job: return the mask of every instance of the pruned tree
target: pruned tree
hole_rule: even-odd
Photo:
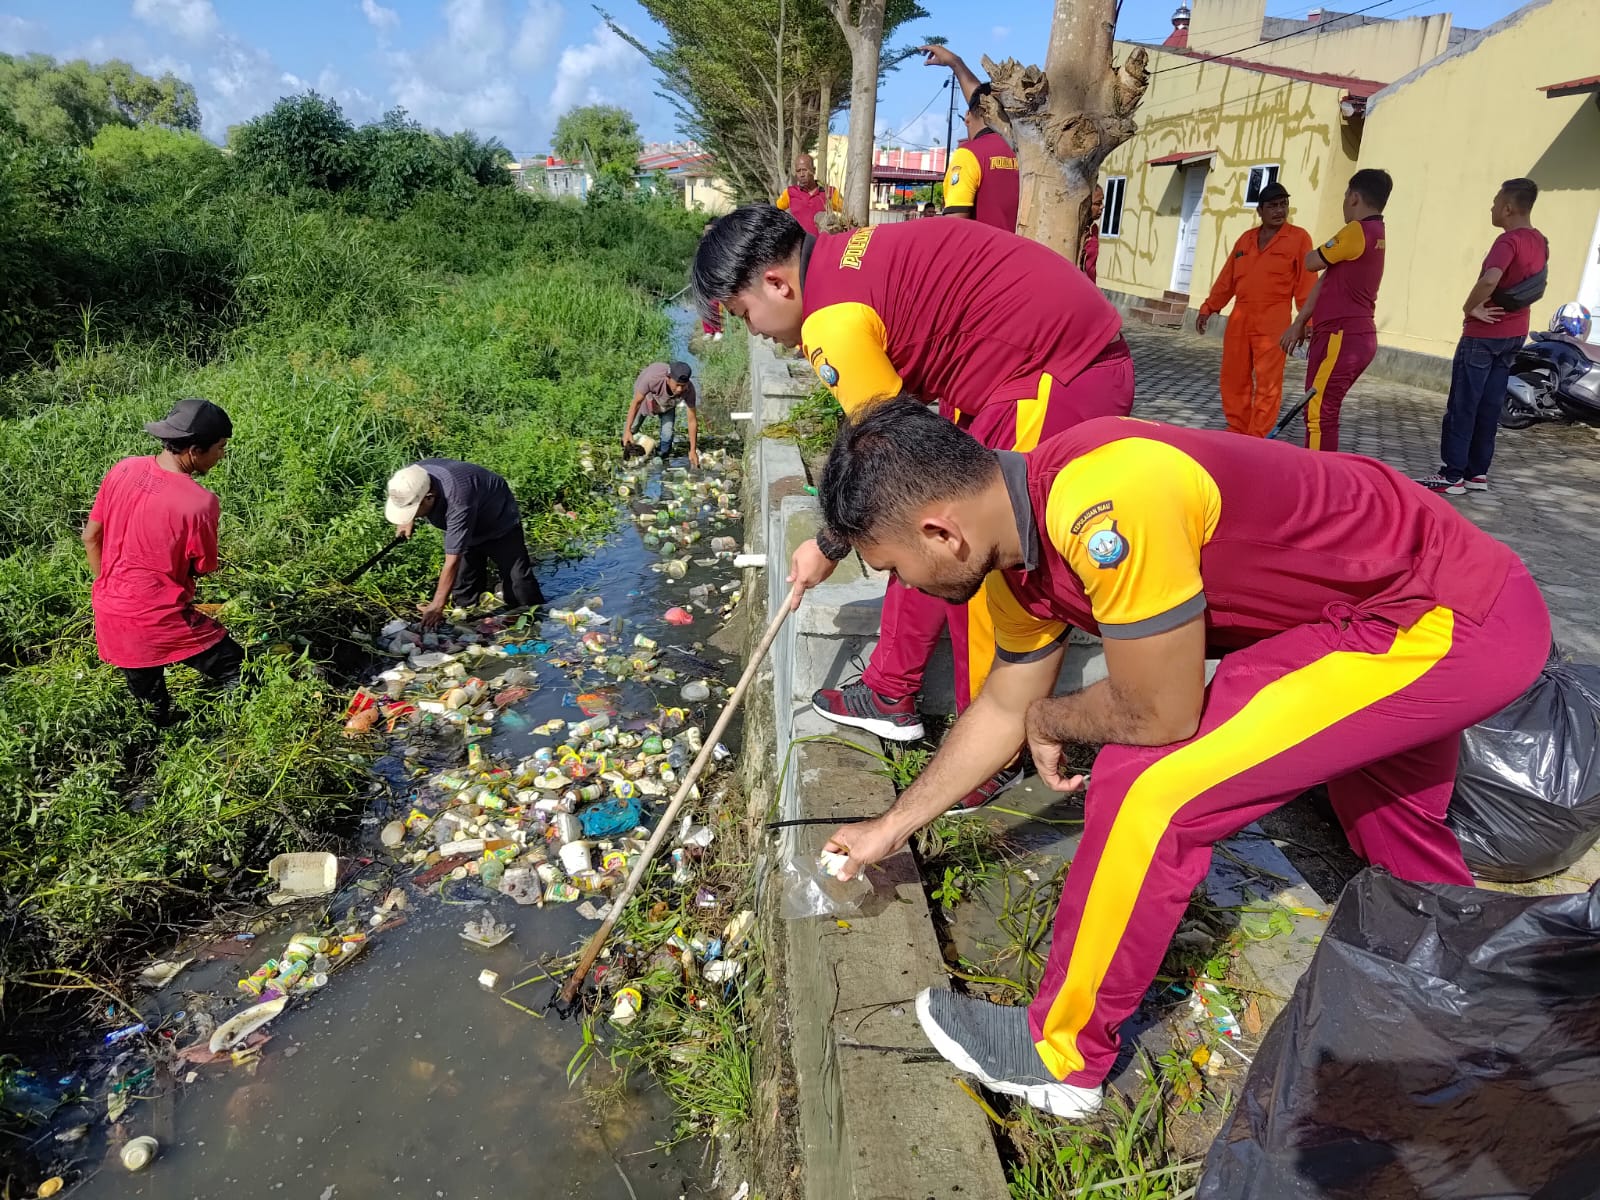
[[[1056,0],[1045,69],[1024,65],[1010,58],[996,64],[986,56],[982,61],[994,88],[984,110],[996,129],[1007,129],[1017,152],[1022,185],[1018,230],[1076,262],[1089,221],[1090,199],[1104,158],[1136,132],[1134,113],[1148,85],[1147,53],[1137,48],[1119,65],[1112,62],[1116,12],[1114,0]]]

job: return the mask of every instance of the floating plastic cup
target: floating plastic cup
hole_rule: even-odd
[[[130,1141],[122,1149],[120,1155],[123,1165],[130,1171],[138,1171],[144,1169],[156,1156],[159,1150],[159,1144],[155,1138],[148,1136],[141,1136]]]
[[[569,876],[590,870],[592,866],[592,845],[586,840],[580,839],[567,842],[561,847],[559,855],[562,866]]]

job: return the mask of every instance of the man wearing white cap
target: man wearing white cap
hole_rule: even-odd
[[[439,623],[449,599],[464,608],[476,602],[487,585],[487,565],[492,559],[499,575],[505,604],[516,608],[544,603],[544,596],[534,576],[521,524],[520,511],[508,483],[499,475],[480,466],[451,459],[431,458],[401,469],[389,480],[385,516],[401,537],[410,537],[419,516],[444,531],[444,563],[432,601],[420,606],[422,627],[431,628]]]

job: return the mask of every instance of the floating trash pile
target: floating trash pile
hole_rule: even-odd
[[[281,1015],[338,982],[339,974],[428,897],[475,906],[459,930],[464,970],[520,1009],[500,975],[472,957],[513,939],[522,907],[570,906],[585,919],[602,920],[727,695],[725,658],[688,639],[728,618],[740,603],[737,460],[708,450],[699,473],[638,467],[618,475],[617,489],[661,580],[619,579],[627,594],[582,595],[561,606],[515,616],[454,611],[439,630],[392,620],[368,640],[390,662],[352,696],[342,718],[350,739],[386,744],[391,803],[368,816],[378,834],[367,855],[285,854],[270,864],[264,900],[285,910],[252,918],[145,969],[139,982],[165,997],[105,1008],[107,1061],[72,1084],[112,1120],[111,1146],[136,1170],[159,1158],[160,1146],[132,1136],[141,1101],[212,1068],[254,1071]],[[613,947],[596,971],[613,1024],[629,1026],[659,997],[661,1013],[736,1002],[754,915],[739,908],[748,871],[714,861],[713,847],[733,820],[711,767],[695,790]],[[214,964],[205,991],[180,992],[192,962]],[[732,758],[719,744],[715,764]]]

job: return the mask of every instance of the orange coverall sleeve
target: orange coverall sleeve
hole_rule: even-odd
[[[1318,274],[1305,268],[1305,261],[1314,247],[1308,232],[1301,230],[1293,252],[1294,271],[1293,290],[1296,314],[1304,310]]]
[[[1235,275],[1235,265],[1239,260],[1240,244],[1236,242],[1200,310],[1207,315],[1219,313],[1234,298],[1236,282]],[[1248,236],[1255,236],[1252,230]]]

